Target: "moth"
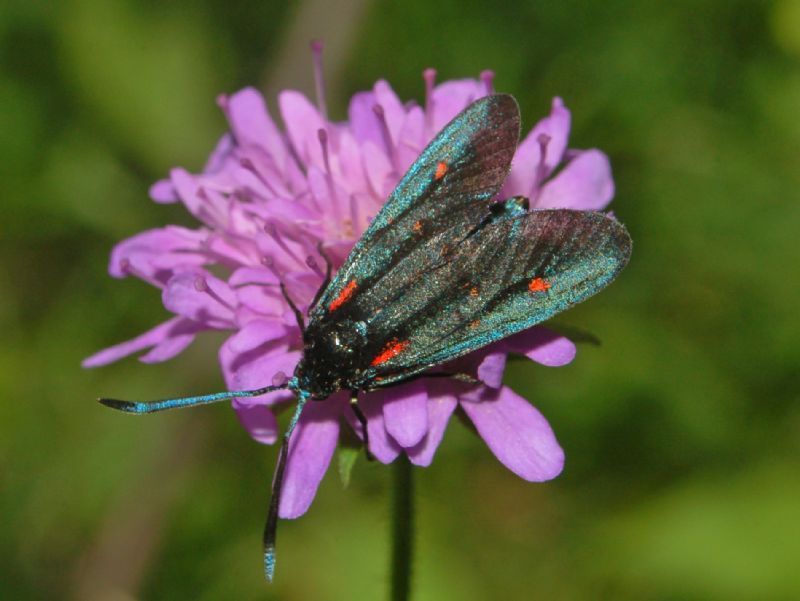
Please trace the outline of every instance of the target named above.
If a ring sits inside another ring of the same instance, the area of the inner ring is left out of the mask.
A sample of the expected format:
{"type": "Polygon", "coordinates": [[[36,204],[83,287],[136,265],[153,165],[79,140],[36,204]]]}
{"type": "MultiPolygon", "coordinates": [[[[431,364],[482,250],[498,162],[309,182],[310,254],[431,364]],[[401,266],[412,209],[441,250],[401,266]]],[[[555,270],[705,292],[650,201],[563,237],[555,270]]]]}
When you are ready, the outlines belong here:
{"type": "Polygon", "coordinates": [[[495,198],[508,174],[521,131],[518,103],[512,96],[499,94],[477,99],[443,128],[409,169],[334,276],[329,262],[326,278],[305,317],[280,285],[303,333],[304,351],[291,379],[258,389],[148,402],[99,399],[102,404],[125,412],[141,414],[241,397],[255,397],[278,389],[289,389],[298,397],[296,410],[282,438],[264,536],[265,573],[269,580],[273,579],[278,508],[291,435],[307,401],[323,401],[336,391],[352,391],[352,408],[363,429],[364,442],[368,453],[366,419],[357,402],[357,393],[397,385],[418,377],[449,376],[464,380],[465,374],[431,373],[431,369],[542,322],[597,293],[610,283],[630,260],[631,238],[623,225],[605,213],[567,210],[531,210],[528,199],[519,196],[499,201],[495,198]]]}

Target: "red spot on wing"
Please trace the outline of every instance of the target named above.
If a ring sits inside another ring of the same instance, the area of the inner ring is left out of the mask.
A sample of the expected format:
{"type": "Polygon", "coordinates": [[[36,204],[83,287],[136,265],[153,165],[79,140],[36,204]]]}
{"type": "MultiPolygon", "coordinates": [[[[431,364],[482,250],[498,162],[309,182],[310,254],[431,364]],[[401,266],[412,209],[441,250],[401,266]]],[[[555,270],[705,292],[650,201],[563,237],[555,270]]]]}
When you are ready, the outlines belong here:
{"type": "Polygon", "coordinates": [[[472,329],[477,329],[480,325],[480,320],[474,320],[470,322],[469,327],[472,329]]]}
{"type": "Polygon", "coordinates": [[[439,180],[448,172],[448,167],[447,163],[443,162],[439,162],[437,165],[434,177],[435,180],[439,180]]]}
{"type": "Polygon", "coordinates": [[[336,298],[329,304],[329,311],[332,312],[339,308],[351,298],[358,286],[355,280],[351,280],[340,292],[336,298]]]}
{"type": "Polygon", "coordinates": [[[376,366],[386,362],[403,352],[409,345],[411,341],[398,341],[397,339],[393,339],[386,345],[381,353],[373,359],[370,366],[376,366]]]}
{"type": "Polygon", "coordinates": [[[529,291],[534,293],[539,292],[545,291],[551,288],[551,284],[542,278],[537,277],[533,279],[529,282],[528,287],[529,291]]]}
{"type": "Polygon", "coordinates": [[[420,233],[422,230],[422,223],[421,221],[417,221],[412,225],[412,230],[417,233],[420,233]]]}
{"type": "Polygon", "coordinates": [[[479,295],[479,289],[476,287],[472,287],[469,292],[470,296],[474,298],[477,298],[479,295]]]}

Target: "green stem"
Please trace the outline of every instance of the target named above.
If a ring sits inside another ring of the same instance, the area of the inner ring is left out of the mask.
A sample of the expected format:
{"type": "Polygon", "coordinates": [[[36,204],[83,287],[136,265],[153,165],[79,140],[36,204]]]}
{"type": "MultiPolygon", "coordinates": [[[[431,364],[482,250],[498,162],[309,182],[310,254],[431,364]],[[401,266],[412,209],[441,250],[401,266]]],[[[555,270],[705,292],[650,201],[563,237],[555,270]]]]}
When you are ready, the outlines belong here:
{"type": "Polygon", "coordinates": [[[393,506],[392,531],[393,540],[391,566],[391,601],[407,601],[410,597],[410,588],[413,542],[413,488],[412,467],[405,455],[401,455],[393,464],[393,485],[392,502],[393,506]]]}

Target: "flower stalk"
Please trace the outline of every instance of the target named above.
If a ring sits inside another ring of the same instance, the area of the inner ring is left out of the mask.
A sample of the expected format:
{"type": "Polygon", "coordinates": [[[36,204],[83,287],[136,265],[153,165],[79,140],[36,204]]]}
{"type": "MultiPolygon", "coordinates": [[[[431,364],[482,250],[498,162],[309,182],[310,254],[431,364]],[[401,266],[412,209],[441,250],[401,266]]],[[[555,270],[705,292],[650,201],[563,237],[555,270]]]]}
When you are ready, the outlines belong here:
{"type": "Polygon", "coordinates": [[[402,454],[393,464],[392,519],[391,591],[391,601],[407,601],[410,597],[410,590],[412,569],[414,522],[414,485],[411,462],[402,454]]]}

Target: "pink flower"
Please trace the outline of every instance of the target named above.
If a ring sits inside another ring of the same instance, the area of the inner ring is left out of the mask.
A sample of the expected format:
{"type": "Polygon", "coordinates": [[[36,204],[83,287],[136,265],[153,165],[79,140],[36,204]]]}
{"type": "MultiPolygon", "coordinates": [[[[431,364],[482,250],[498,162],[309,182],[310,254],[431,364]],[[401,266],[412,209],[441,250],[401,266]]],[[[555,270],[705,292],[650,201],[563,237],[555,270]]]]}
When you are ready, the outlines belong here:
{"type": "MultiPolygon", "coordinates": [[[[321,249],[338,268],[400,178],[434,135],[473,100],[492,92],[492,73],[484,72],[479,80],[457,80],[434,85],[435,71],[425,71],[425,104],[403,103],[384,80],[351,98],[347,122],[330,122],[320,97],[317,107],[298,91],[283,91],[277,99],[283,130],[274,122],[261,95],[251,87],[218,99],[231,130],[222,137],[202,173],[192,174],[178,167],[151,188],[150,197],[158,203],[183,203],[200,223],[194,230],[173,225],[140,233],[115,246],[108,269],[113,277],[135,276],[160,289],[164,306],[174,317],[136,338],[101,351],[84,361],[84,367],[100,366],[139,352],[144,363],[168,360],[184,350],[202,330],[225,330],[231,333],[219,351],[220,362],[227,386],[234,391],[268,386],[277,374],[291,374],[302,353],[302,337],[294,316],[277,287],[282,280],[296,304],[305,311],[323,280],[321,249]]],[[[453,411],[460,405],[498,460],[527,481],[545,481],[561,473],[564,457],[548,422],[531,404],[501,383],[507,354],[516,352],[547,366],[562,366],[575,358],[574,344],[544,327],[532,328],[458,360],[458,371],[472,373],[481,383],[472,385],[440,379],[423,379],[363,395],[360,404],[367,418],[371,453],[381,462],[390,463],[403,451],[416,465],[430,465],[453,411]]],[[[614,193],[608,158],[598,150],[566,150],[571,114],[557,97],[549,113],[520,143],[501,196],[529,195],[532,207],[595,210],[606,207],[614,193]]],[[[292,437],[279,512],[286,519],[302,515],[311,503],[337,444],[342,413],[360,437],[361,429],[348,405],[347,393],[339,393],[324,401],[308,403],[292,437]]],[[[292,400],[292,392],[283,390],[252,398],[240,398],[232,402],[243,425],[258,442],[270,444],[277,440],[278,428],[271,407],[292,400]]]]}

